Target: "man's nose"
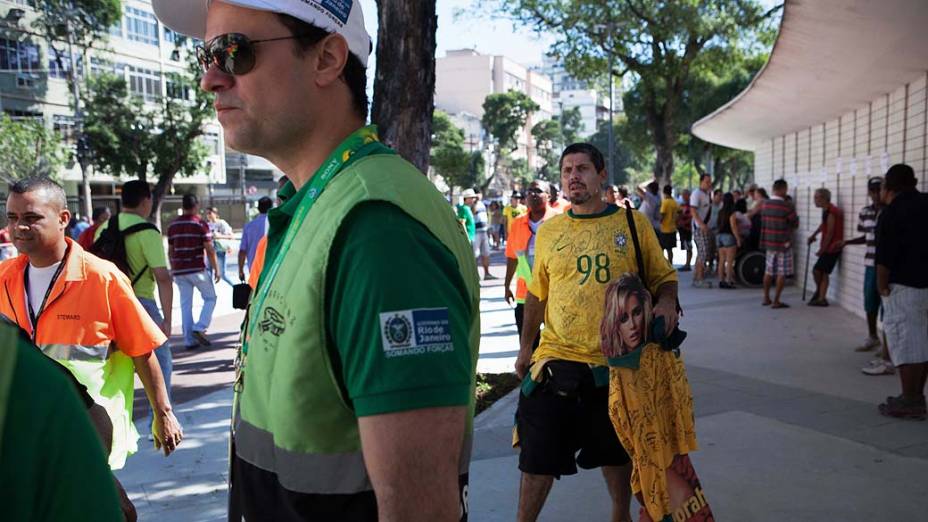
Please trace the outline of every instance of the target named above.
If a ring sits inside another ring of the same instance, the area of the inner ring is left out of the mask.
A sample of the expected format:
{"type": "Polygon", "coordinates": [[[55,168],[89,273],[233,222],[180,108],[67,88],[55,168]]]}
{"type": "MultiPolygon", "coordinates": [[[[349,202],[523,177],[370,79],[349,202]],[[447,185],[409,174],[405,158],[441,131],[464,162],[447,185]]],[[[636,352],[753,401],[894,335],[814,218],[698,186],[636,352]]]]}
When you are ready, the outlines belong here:
{"type": "Polygon", "coordinates": [[[221,71],[217,66],[211,65],[207,71],[203,75],[200,82],[201,89],[208,92],[216,92],[228,89],[234,84],[234,76],[221,71]]]}

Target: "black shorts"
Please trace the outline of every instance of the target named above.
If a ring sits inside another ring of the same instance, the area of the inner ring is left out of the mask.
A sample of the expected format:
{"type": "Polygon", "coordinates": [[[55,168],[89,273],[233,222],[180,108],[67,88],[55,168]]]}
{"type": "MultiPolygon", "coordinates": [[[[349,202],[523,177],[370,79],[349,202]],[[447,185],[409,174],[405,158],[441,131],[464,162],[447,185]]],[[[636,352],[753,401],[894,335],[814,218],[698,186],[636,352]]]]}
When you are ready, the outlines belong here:
{"type": "Polygon", "coordinates": [[[831,254],[824,254],[820,256],[814,266],[814,270],[820,271],[828,274],[832,273],[840,257],[840,253],[835,253],[831,254]]]}
{"type": "Polygon", "coordinates": [[[693,235],[692,228],[679,228],[678,233],[681,241],[692,241],[693,235]]]}
{"type": "Polygon", "coordinates": [[[659,238],[659,242],[662,249],[674,249],[676,246],[676,232],[665,233],[660,231],[658,234],[659,238]]]}
{"type": "Polygon", "coordinates": [[[547,364],[544,371],[545,379],[528,397],[520,393],[516,419],[520,445],[519,469],[526,473],[556,476],[577,474],[577,467],[591,469],[603,466],[620,466],[630,462],[630,458],[618,439],[608,413],[608,384],[597,387],[588,364],[565,361],[554,361],[547,364]]]}

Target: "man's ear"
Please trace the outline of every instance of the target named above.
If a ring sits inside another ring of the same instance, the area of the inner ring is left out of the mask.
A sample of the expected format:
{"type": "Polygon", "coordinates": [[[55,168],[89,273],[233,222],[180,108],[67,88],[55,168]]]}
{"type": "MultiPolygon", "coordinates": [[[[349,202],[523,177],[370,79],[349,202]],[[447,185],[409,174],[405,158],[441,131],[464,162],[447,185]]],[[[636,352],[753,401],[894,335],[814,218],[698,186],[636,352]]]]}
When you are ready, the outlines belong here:
{"type": "Polygon", "coordinates": [[[59,224],[66,228],[69,223],[71,218],[71,212],[66,208],[60,211],[59,216],[59,224]]]}
{"type": "Polygon", "coordinates": [[[343,36],[336,33],[328,36],[318,43],[317,47],[315,67],[316,76],[315,81],[319,87],[326,87],[337,81],[342,75],[348,59],[349,54],[349,50],[347,42],[343,36]]]}

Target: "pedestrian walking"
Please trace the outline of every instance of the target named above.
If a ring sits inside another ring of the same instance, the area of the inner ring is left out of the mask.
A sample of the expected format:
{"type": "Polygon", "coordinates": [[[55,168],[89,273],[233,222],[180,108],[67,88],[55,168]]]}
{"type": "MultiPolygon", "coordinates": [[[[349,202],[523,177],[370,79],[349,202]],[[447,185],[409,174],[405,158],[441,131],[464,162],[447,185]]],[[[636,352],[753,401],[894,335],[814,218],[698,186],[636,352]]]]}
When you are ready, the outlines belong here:
{"type": "MultiPolygon", "coordinates": [[[[536,249],[536,240],[538,231],[542,224],[558,214],[548,207],[548,182],[541,180],[533,180],[525,191],[528,207],[528,213],[515,219],[506,248],[507,265],[504,283],[504,298],[509,305],[515,304],[514,314],[517,330],[521,337],[524,319],[524,306],[528,285],[531,281],[536,249]],[[511,285],[513,277],[516,277],[516,294],[512,293],[511,285]]],[[[537,336],[533,344],[537,347],[537,336]]]]}
{"type": "Polygon", "coordinates": [[[109,220],[111,216],[111,213],[108,207],[98,207],[93,210],[93,224],[82,232],[78,237],[77,241],[85,250],[89,250],[92,246],[96,237],[97,230],[109,220]]]}
{"type": "Polygon", "coordinates": [[[214,94],[227,145],[266,158],[291,179],[278,193],[284,204],[270,210],[266,260],[245,327],[241,372],[237,378],[231,474],[232,500],[247,520],[438,520],[467,519],[466,501],[479,327],[479,290],[474,253],[446,200],[424,174],[382,143],[374,126],[367,126],[366,66],[371,48],[360,2],[244,0],[233,3],[181,0],[154,0],[154,11],[168,27],[204,41],[198,52],[205,73],[200,86],[214,94]]]}
{"type": "Polygon", "coordinates": [[[868,195],[870,203],[862,208],[858,215],[858,224],[857,229],[862,235],[844,242],[844,246],[853,245],[865,245],[864,262],[865,267],[863,291],[863,301],[865,314],[867,319],[868,335],[862,344],[855,348],[855,351],[864,352],[880,347],[880,354],[862,368],[862,372],[867,375],[889,375],[895,373],[895,369],[890,359],[886,345],[880,338],[878,328],[878,318],[881,307],[881,300],[877,283],[877,278],[875,262],[876,252],[876,229],[879,215],[883,207],[881,197],[882,177],[873,177],[868,180],[868,195]]]}
{"type": "Polygon", "coordinates": [[[489,271],[489,262],[490,250],[488,234],[489,222],[489,216],[485,205],[480,199],[479,195],[472,189],[466,189],[462,195],[465,204],[471,209],[473,216],[475,233],[472,241],[473,251],[476,260],[483,268],[484,275],[482,279],[487,280],[497,279],[489,271]]]}
{"type": "Polygon", "coordinates": [[[711,257],[711,249],[710,244],[712,236],[709,223],[712,216],[712,204],[711,191],[712,183],[711,176],[707,174],[700,175],[699,187],[690,195],[690,203],[693,220],[693,238],[697,251],[694,275],[692,285],[697,288],[712,288],[711,282],[705,280],[706,269],[711,257]]]}
{"type": "Polygon", "coordinates": [[[476,235],[476,232],[473,212],[470,206],[466,204],[463,196],[460,203],[456,207],[456,215],[458,220],[466,234],[468,240],[473,247],[476,235]]]}
{"type": "Polygon", "coordinates": [[[618,190],[618,186],[610,184],[606,186],[604,194],[605,201],[609,204],[618,205],[618,197],[619,199],[618,190]]]}
{"type": "Polygon", "coordinates": [[[561,181],[570,198],[571,210],[546,221],[536,236],[536,255],[525,304],[525,315],[516,370],[520,378],[527,375],[534,388],[523,386],[516,415],[516,433],[520,449],[519,468],[522,472],[517,520],[536,521],[556,477],[575,474],[578,466],[585,469],[601,468],[613,502],[612,520],[629,520],[631,462],[610,421],[608,409],[608,372],[599,334],[607,286],[625,272],[637,272],[636,254],[642,256],[648,286],[657,298],[655,312],[672,331],[677,322],[677,275],[665,258],[651,222],[641,213],[605,203],[601,191],[607,176],[602,152],[586,142],[567,146],[560,158],[561,181]],[[543,319],[545,325],[538,348],[531,350],[543,319]]]}
{"type": "Polygon", "coordinates": [[[555,183],[550,183],[548,197],[549,197],[548,206],[549,209],[558,214],[566,212],[571,206],[570,202],[561,196],[561,188],[555,183]]]}
{"type": "Polygon", "coordinates": [[[239,280],[246,280],[246,266],[249,272],[254,270],[254,262],[258,244],[262,238],[266,235],[268,227],[267,215],[268,211],[273,207],[273,202],[270,197],[264,196],[258,200],[258,207],[259,215],[244,225],[240,242],[238,254],[239,280]]]}
{"type": "Polygon", "coordinates": [[[647,522],[668,520],[689,521],[714,520],[688,454],[697,449],[692,393],[679,352],[679,347],[685,335],[677,330],[670,336],[666,335],[662,318],[655,321],[652,315],[652,298],[637,274],[626,273],[607,287],[604,313],[600,330],[602,351],[609,364],[609,415],[616,432],[633,461],[632,489],[642,507],[638,520],[647,522]]]}
{"type": "Polygon", "coordinates": [[[681,194],[681,199],[680,208],[676,224],[680,242],[680,246],[686,253],[685,265],[677,270],[681,271],[691,271],[691,267],[693,246],[693,210],[690,203],[691,199],[691,193],[688,189],[684,189],[681,194]]]}
{"type": "MultiPolygon", "coordinates": [[[[150,187],[147,182],[140,180],[132,180],[123,184],[121,192],[122,211],[117,215],[118,225],[125,255],[125,262],[128,268],[134,294],[153,321],[159,326],[166,337],[170,338],[172,332],[173,280],[167,266],[167,261],[160,231],[147,221],[153,205],[150,187]],[[157,286],[159,300],[154,299],[157,286]]],[[[173,358],[170,344],[168,339],[154,351],[163,376],[168,398],[172,397],[173,358]]],[[[96,242],[110,226],[110,222],[105,222],[94,237],[96,242]]]]}
{"type": "Polygon", "coordinates": [[[213,245],[217,260],[217,264],[221,280],[225,281],[231,286],[235,287],[235,282],[228,277],[227,270],[227,255],[232,253],[230,241],[234,239],[233,231],[228,222],[222,219],[216,207],[211,207],[206,211],[207,222],[213,238],[213,245]]]}
{"type": "Polygon", "coordinates": [[[113,439],[108,461],[112,469],[121,469],[127,456],[137,451],[137,434],[132,420],[134,385],[133,371],[138,374],[155,415],[152,429],[156,447],[163,448],[166,455],[174,451],[184,436],[175,417],[154,350],[165,343],[166,337],[135,297],[129,280],[116,266],[89,253],[64,233],[70,218],[64,189],[46,176],[21,179],[10,186],[7,202],[7,215],[17,249],[24,255],[0,263],[0,286],[7,295],[0,299],[0,313],[15,322],[41,351],[67,368],[83,384],[94,401],[104,407],[113,425],[113,439]]]}
{"type": "Polygon", "coordinates": [[[814,194],[814,203],[816,207],[822,209],[822,222],[816,230],[808,239],[808,246],[811,247],[820,232],[822,236],[819,248],[816,254],[818,259],[813,269],[813,275],[816,285],[816,290],[807,305],[822,307],[830,306],[827,299],[830,275],[833,271],[840,257],[844,239],[843,225],[844,221],[843,211],[831,202],[831,192],[825,188],[818,188],[814,194]]]}
{"type": "Polygon", "coordinates": [[[211,343],[206,335],[217,300],[214,284],[220,282],[220,273],[212,236],[209,226],[199,215],[200,210],[199,201],[196,195],[188,193],[182,197],[182,214],[169,225],[167,233],[172,274],[179,290],[183,332],[185,349],[192,350],[200,346],[209,346],[211,343]],[[195,289],[199,293],[203,301],[203,305],[196,323],[193,318],[193,295],[195,289]],[[206,263],[207,258],[213,277],[210,279],[206,263]]]}
{"type": "Polygon", "coordinates": [[[665,185],[663,189],[663,197],[660,208],[661,222],[659,230],[659,236],[660,243],[666,254],[669,263],[673,264],[673,249],[676,248],[676,224],[679,211],[679,206],[672,196],[672,185],[665,185]]]}
{"type": "Polygon", "coordinates": [[[510,201],[503,209],[503,215],[505,223],[503,238],[505,242],[508,238],[508,233],[514,219],[517,218],[527,212],[527,207],[522,203],[524,196],[520,191],[513,191],[510,197],[510,201]]]}
{"type": "Polygon", "coordinates": [[[719,288],[728,289],[736,288],[735,284],[734,269],[736,254],[742,243],[741,234],[735,211],[735,203],[733,193],[724,193],[722,200],[722,204],[718,213],[717,247],[719,254],[718,266],[719,288]]]}
{"type": "Polygon", "coordinates": [[[638,210],[647,217],[659,238],[660,238],[661,222],[661,197],[659,191],[659,186],[656,181],[652,181],[645,184],[640,185],[637,189],[638,194],[641,199],[641,203],[638,210]]]}
{"type": "Polygon", "coordinates": [[[627,187],[623,186],[619,186],[617,190],[617,199],[616,204],[620,207],[634,208],[633,202],[629,198],[629,193],[627,187]]]}
{"type": "Polygon", "coordinates": [[[759,212],[762,224],[760,245],[766,252],[765,274],[763,279],[764,297],[762,304],[777,309],[790,307],[780,300],[786,277],[793,274],[793,261],[792,240],[793,234],[799,225],[799,219],[793,205],[785,200],[789,186],[785,180],[780,179],[773,182],[773,197],[762,201],[759,212]],[[773,300],[770,299],[770,290],[775,281],[775,294],[773,300]]]}
{"type": "Polygon", "coordinates": [[[498,201],[492,201],[489,206],[489,213],[490,221],[489,232],[492,249],[499,250],[501,246],[501,236],[500,232],[503,221],[502,208],[498,201]]]}
{"type": "Polygon", "coordinates": [[[708,223],[710,233],[709,242],[709,257],[706,275],[710,277],[714,274],[719,258],[718,243],[717,239],[719,223],[719,213],[721,209],[723,192],[717,189],[712,192],[711,214],[708,223]]]}
{"type": "Polygon", "coordinates": [[[887,171],[881,191],[884,208],[879,217],[876,235],[876,254],[877,282],[884,308],[883,323],[890,355],[900,377],[902,393],[879,405],[879,411],[884,415],[893,417],[922,419],[926,417],[925,387],[928,380],[928,270],[928,234],[924,225],[928,219],[928,193],[918,191],[914,170],[906,164],[895,164],[887,171]]]}

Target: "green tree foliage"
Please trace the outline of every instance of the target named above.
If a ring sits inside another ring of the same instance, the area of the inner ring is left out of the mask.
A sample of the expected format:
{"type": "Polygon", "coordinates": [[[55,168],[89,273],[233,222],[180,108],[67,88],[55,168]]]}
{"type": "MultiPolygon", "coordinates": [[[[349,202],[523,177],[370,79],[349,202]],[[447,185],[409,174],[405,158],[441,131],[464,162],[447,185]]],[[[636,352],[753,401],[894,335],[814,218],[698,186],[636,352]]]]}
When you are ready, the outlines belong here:
{"type": "Polygon", "coordinates": [[[432,127],[433,131],[430,163],[435,172],[440,175],[451,188],[458,187],[466,188],[478,186],[482,181],[484,162],[482,154],[478,151],[469,153],[464,147],[464,132],[454,124],[448,115],[440,110],[435,110],[433,114],[432,127]]]}
{"type": "Polygon", "coordinates": [[[152,104],[145,104],[139,98],[129,95],[124,78],[105,76],[96,79],[88,85],[86,113],[86,128],[88,142],[96,168],[116,176],[129,176],[147,180],[150,173],[157,177],[153,191],[153,217],[159,218],[161,203],[177,175],[191,175],[203,169],[208,151],[200,139],[203,135],[203,126],[212,113],[212,96],[198,88],[200,70],[191,56],[187,72],[168,74],[166,80],[172,86],[168,96],[152,104]]]}
{"type": "MultiPolygon", "coordinates": [[[[637,156],[624,138],[627,133],[627,124],[623,119],[613,123],[615,173],[613,178],[616,184],[621,185],[629,182],[629,169],[639,169],[647,164],[643,161],[645,154],[637,156]]],[[[607,155],[609,139],[609,121],[604,121],[599,123],[597,131],[587,140],[607,155]]]]}
{"type": "Polygon", "coordinates": [[[693,72],[698,70],[723,71],[728,65],[732,51],[742,47],[763,46],[772,26],[774,16],[782,6],[765,11],[755,0],[583,0],[499,0],[502,10],[537,31],[558,35],[551,54],[563,60],[568,71],[580,79],[594,79],[609,69],[610,57],[619,68],[608,72],[620,77],[628,73],[641,92],[640,115],[644,120],[655,153],[654,176],[666,184],[674,169],[674,151],[679,139],[678,119],[685,100],[684,90],[693,72]]]}
{"type": "Polygon", "coordinates": [[[538,171],[538,175],[543,179],[549,181],[556,182],[559,177],[557,166],[559,158],[559,154],[563,147],[565,140],[559,120],[549,119],[540,121],[533,126],[531,130],[536,152],[544,162],[538,171]]]}
{"type": "Polygon", "coordinates": [[[491,94],[487,96],[483,104],[484,115],[481,121],[484,128],[491,139],[494,158],[493,172],[481,187],[485,190],[506,163],[511,153],[518,148],[518,134],[524,126],[529,116],[540,108],[528,95],[517,91],[511,90],[505,93],[491,94]]]}
{"type": "Polygon", "coordinates": [[[125,176],[147,179],[148,170],[154,159],[154,153],[151,144],[155,129],[154,111],[146,110],[141,98],[130,96],[124,77],[110,74],[104,74],[90,79],[87,86],[84,131],[95,169],[117,177],[125,176]]]}
{"type": "Polygon", "coordinates": [[[562,111],[560,117],[559,121],[563,138],[563,143],[567,145],[581,141],[580,130],[582,126],[582,116],[579,107],[574,107],[570,109],[562,111]]]}
{"type": "Polygon", "coordinates": [[[3,113],[0,117],[0,179],[10,184],[21,178],[38,175],[56,177],[59,170],[67,162],[68,154],[57,133],[47,128],[41,120],[13,120],[3,113]]]}

